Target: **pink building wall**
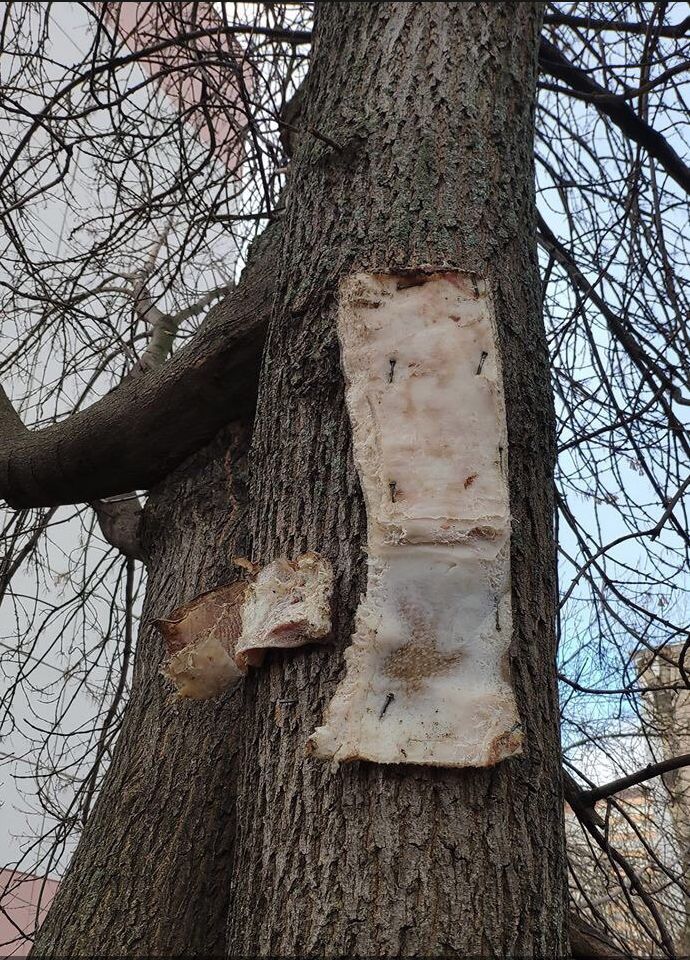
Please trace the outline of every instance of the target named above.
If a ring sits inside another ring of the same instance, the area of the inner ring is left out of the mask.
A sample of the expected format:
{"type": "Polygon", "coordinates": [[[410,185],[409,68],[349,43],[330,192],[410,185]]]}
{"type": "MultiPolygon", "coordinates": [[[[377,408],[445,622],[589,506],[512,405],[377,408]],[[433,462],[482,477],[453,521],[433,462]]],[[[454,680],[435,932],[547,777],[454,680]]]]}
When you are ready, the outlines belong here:
{"type": "MultiPolygon", "coordinates": [[[[138,65],[157,81],[207,146],[234,171],[242,158],[242,145],[246,116],[241,107],[243,97],[251,89],[251,75],[247,63],[243,62],[242,49],[232,37],[218,32],[224,23],[211,2],[161,3],[148,0],[128,0],[106,7],[106,21],[111,24],[133,53],[142,54],[138,65]],[[201,67],[194,68],[194,58],[187,47],[172,43],[160,51],[144,56],[143,53],[186,32],[210,31],[209,35],[194,39],[194,49],[211,59],[201,67]],[[212,101],[217,105],[202,110],[205,82],[213,86],[212,101]],[[221,50],[230,54],[230,60],[224,62],[215,58],[221,50]]],[[[104,5],[95,1],[94,6],[97,10],[104,5]]]]}
{"type": "Polygon", "coordinates": [[[45,880],[7,869],[0,869],[0,957],[27,957],[33,943],[21,933],[30,934],[36,929],[37,909],[40,902],[38,914],[39,926],[59,886],[59,880],[45,880]]]}

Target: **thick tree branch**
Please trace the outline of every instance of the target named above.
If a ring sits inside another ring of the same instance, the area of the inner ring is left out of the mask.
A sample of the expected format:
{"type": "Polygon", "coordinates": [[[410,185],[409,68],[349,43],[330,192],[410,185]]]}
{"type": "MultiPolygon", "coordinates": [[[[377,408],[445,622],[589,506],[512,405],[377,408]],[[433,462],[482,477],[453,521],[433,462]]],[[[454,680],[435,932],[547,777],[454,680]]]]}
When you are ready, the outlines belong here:
{"type": "MultiPolygon", "coordinates": [[[[157,258],[171,226],[171,220],[156,242],[144,266],[139,273],[133,293],[135,312],[146,322],[151,324],[151,333],[147,347],[137,362],[124,379],[135,379],[165,363],[169,356],[180,325],[186,319],[199,313],[215,300],[229,293],[233,287],[228,284],[210,290],[195,303],[173,315],[165,314],[154,304],[146,284],[154,269],[157,258]]],[[[99,499],[91,502],[104,538],[127,558],[146,561],[146,557],[139,535],[143,507],[136,493],[107,500],[99,499]]]]}
{"type": "Polygon", "coordinates": [[[633,774],[615,780],[596,788],[579,792],[579,801],[589,807],[599,800],[607,798],[633,786],[682,767],[690,765],[690,754],[687,754],[649,765],[633,774]]]}
{"type": "Polygon", "coordinates": [[[683,39],[690,30],[690,16],[677,24],[657,26],[642,22],[634,22],[619,20],[611,20],[571,15],[559,12],[544,15],[544,25],[564,26],[597,31],[608,31],[641,35],[647,35],[651,31],[660,37],[675,39],[683,39]]]}
{"type": "Polygon", "coordinates": [[[76,413],[65,421],[38,431],[25,430],[4,393],[0,393],[0,426],[4,441],[0,450],[0,495],[13,507],[46,506],[91,501],[151,486],[215,435],[231,418],[248,413],[255,404],[261,355],[272,303],[279,226],[269,227],[235,291],[213,309],[193,340],[160,368],[128,381],[87,409],[76,413]]]}
{"type": "Polygon", "coordinates": [[[594,80],[586,73],[573,65],[553,43],[544,37],[540,39],[539,62],[542,71],[563,82],[577,93],[597,98],[592,101],[601,114],[606,116],[630,139],[645,149],[686,192],[690,193],[690,169],[662,135],[643,120],[624,99],[613,94],[594,80]]]}
{"type": "Polygon", "coordinates": [[[587,960],[587,958],[611,958],[611,960],[626,960],[627,955],[622,952],[596,928],[571,911],[568,926],[572,955],[575,960],[587,960]]]}
{"type": "Polygon", "coordinates": [[[563,772],[564,796],[567,802],[580,821],[589,827],[599,828],[603,829],[605,825],[604,821],[600,815],[596,813],[594,806],[583,802],[582,795],[583,792],[574,779],[565,769],[563,772]]]}

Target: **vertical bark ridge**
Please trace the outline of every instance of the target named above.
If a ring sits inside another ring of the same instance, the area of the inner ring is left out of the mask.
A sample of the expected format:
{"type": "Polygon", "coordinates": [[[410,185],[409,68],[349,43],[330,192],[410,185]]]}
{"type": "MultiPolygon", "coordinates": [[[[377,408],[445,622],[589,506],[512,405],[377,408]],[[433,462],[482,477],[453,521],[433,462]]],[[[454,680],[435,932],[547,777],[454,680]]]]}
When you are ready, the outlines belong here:
{"type": "Polygon", "coordinates": [[[246,549],[246,454],[248,430],[233,424],[206,449],[195,455],[152,493],[145,511],[144,536],[150,563],[132,690],[123,726],[106,779],[69,868],[34,945],[33,956],[203,956],[223,954],[232,858],[236,696],[202,703],[177,701],[158,673],[163,655],[162,642],[150,623],[202,591],[237,577],[230,558],[246,549]]]}
{"type": "Polygon", "coordinates": [[[555,574],[552,486],[554,443],[548,360],[541,316],[534,232],[533,123],[540,5],[527,3],[319,3],[311,70],[306,83],[303,118],[344,148],[339,152],[315,138],[302,138],[289,175],[280,286],[266,349],[251,461],[251,522],[253,559],[263,562],[309,548],[325,553],[337,569],[333,644],[270,655],[242,690],[243,760],[238,780],[236,868],[233,874],[228,937],[229,955],[397,955],[560,956],[566,953],[564,927],[566,899],[554,654],[555,574]],[[364,587],[365,514],[352,457],[335,328],[338,279],[356,269],[385,271],[430,264],[475,271],[489,278],[494,291],[503,359],[510,453],[514,633],[512,669],[526,740],[525,756],[486,770],[444,770],[359,763],[333,768],[304,756],[304,747],[342,673],[342,650],[349,642],[357,600],[364,587]]]}

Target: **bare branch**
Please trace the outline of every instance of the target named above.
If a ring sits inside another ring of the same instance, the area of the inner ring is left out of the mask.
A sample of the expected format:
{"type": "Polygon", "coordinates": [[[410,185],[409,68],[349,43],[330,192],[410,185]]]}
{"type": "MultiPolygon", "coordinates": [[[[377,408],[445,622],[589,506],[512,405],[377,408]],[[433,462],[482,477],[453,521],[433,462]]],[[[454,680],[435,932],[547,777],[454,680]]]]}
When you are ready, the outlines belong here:
{"type": "Polygon", "coordinates": [[[580,791],[579,798],[582,803],[591,806],[599,800],[607,798],[628,788],[671,771],[690,765],[690,754],[684,755],[649,765],[633,774],[615,780],[596,788],[584,791],[580,791]]]}
{"type": "Polygon", "coordinates": [[[0,453],[0,493],[13,507],[86,502],[151,486],[207,441],[228,421],[246,413],[254,407],[261,354],[272,302],[277,236],[276,228],[268,228],[274,231],[262,238],[263,252],[246,270],[238,287],[211,312],[193,340],[160,368],[127,382],[82,412],[78,412],[59,424],[37,431],[20,432],[20,422],[4,394],[0,408],[3,420],[10,426],[11,443],[5,443],[0,453]]]}
{"type": "MultiPolygon", "coordinates": [[[[587,30],[646,35],[650,29],[650,24],[642,22],[634,22],[612,19],[604,19],[579,16],[559,12],[544,15],[544,24],[548,26],[563,26],[587,30]]],[[[675,25],[654,27],[654,31],[660,37],[675,39],[683,39],[690,29],[690,16],[675,25]]]]}
{"type": "Polygon", "coordinates": [[[653,917],[667,956],[675,957],[676,953],[666,925],[654,900],[650,895],[626,857],[608,842],[606,832],[602,833],[600,826],[602,822],[592,807],[582,803],[580,791],[575,781],[566,774],[565,779],[565,796],[583,827],[599,847],[617,867],[623,871],[630,885],[631,890],[635,891],[653,917]]]}
{"type": "Polygon", "coordinates": [[[583,71],[573,65],[553,43],[542,36],[540,43],[539,58],[540,67],[546,73],[562,81],[579,94],[598,97],[593,103],[599,111],[606,116],[629,138],[644,148],[686,192],[690,193],[690,169],[662,135],[642,119],[624,100],[613,95],[583,71]]]}
{"type": "MultiPolygon", "coordinates": [[[[623,322],[594,289],[572,258],[566,248],[556,237],[541,216],[538,216],[539,241],[551,252],[567,271],[575,287],[591,299],[600,311],[613,335],[622,345],[644,378],[650,382],[654,390],[656,385],[651,377],[652,373],[660,381],[675,401],[686,405],[690,402],[684,398],[679,388],[665,371],[650,357],[641,348],[623,322]]],[[[683,427],[677,422],[677,427],[682,435],[683,427]]]]}

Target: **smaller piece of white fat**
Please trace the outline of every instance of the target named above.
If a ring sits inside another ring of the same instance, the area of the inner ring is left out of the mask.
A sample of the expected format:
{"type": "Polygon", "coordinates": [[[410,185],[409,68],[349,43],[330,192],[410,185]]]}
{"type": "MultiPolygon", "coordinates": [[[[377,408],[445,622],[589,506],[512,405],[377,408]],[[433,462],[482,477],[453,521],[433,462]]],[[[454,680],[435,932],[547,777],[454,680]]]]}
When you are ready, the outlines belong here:
{"type": "Polygon", "coordinates": [[[445,271],[412,275],[358,274],[341,283],[338,326],[355,458],[367,508],[368,591],[358,610],[355,636],[346,654],[347,672],[328,707],[324,724],[310,738],[309,747],[314,756],[339,760],[363,759],[445,766],[487,766],[521,751],[520,724],[508,670],[508,654],[512,631],[510,595],[510,521],[507,476],[507,437],[501,373],[492,300],[485,282],[471,275],[445,271]]]}
{"type": "Polygon", "coordinates": [[[264,567],[248,587],[241,611],[242,631],[235,648],[236,661],[241,668],[260,665],[266,649],[296,647],[327,637],[331,628],[331,596],[333,588],[333,573],[331,565],[325,558],[310,551],[293,561],[278,559],[264,567]]]}
{"type": "Polygon", "coordinates": [[[178,696],[196,700],[214,699],[236,685],[245,675],[216,636],[209,634],[183,648],[171,657],[161,672],[176,688],[178,696]]]}
{"type": "Polygon", "coordinates": [[[245,583],[235,582],[204,593],[175,610],[165,618],[153,621],[164,640],[168,659],[161,670],[162,675],[175,686],[178,696],[198,700],[218,697],[240,681],[245,671],[235,662],[234,649],[240,630],[240,608],[247,588],[245,583]]]}

